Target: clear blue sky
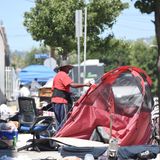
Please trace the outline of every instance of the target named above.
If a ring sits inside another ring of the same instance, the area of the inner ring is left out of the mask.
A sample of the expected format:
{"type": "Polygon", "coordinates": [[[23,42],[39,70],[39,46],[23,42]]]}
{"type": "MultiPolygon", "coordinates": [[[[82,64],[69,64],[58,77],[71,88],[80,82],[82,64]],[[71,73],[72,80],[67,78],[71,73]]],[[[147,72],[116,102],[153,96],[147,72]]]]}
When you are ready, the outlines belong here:
{"type": "MultiPolygon", "coordinates": [[[[25,51],[29,50],[33,47],[38,47],[39,43],[35,41],[33,41],[29,33],[28,34],[23,24],[23,14],[25,11],[29,11],[30,8],[34,6],[34,0],[1,0],[0,11],[0,21],[3,21],[3,24],[6,30],[8,41],[11,51],[17,50],[21,51],[25,51]]],[[[122,12],[122,14],[118,17],[117,22],[114,26],[112,32],[115,34],[116,38],[136,40],[138,38],[143,38],[141,37],[147,38],[155,35],[154,29],[154,25],[152,24],[151,20],[153,20],[153,15],[148,15],[146,14],[142,15],[138,10],[133,7],[132,3],[130,3],[130,9],[128,9],[122,12]]],[[[122,0],[125,2],[130,2],[130,0],[122,0]]]]}
{"type": "Polygon", "coordinates": [[[118,18],[116,23],[113,28],[113,32],[117,38],[126,39],[137,40],[135,39],[142,38],[147,38],[155,35],[155,33],[154,24],[150,21],[155,19],[153,14],[143,14],[138,10],[140,9],[135,9],[134,4],[131,0],[121,0],[124,2],[128,2],[130,6],[129,9],[124,10],[118,18]]]}

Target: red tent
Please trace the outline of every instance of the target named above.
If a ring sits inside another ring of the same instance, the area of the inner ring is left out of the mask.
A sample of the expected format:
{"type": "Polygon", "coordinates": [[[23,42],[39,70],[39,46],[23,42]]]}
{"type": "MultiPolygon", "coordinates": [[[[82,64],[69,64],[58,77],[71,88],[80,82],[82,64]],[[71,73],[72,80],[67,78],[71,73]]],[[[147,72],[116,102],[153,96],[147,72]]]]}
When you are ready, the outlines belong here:
{"type": "Polygon", "coordinates": [[[128,145],[134,145],[143,144],[147,143],[151,134],[151,112],[152,104],[150,88],[152,82],[150,78],[145,71],[139,68],[130,66],[123,66],[118,68],[104,74],[101,78],[101,82],[97,84],[90,87],[86,94],[81,97],[74,106],[72,111],[68,119],[63,126],[56,135],[58,137],[74,137],[84,139],[90,139],[91,136],[95,128],[102,125],[104,131],[108,134],[113,134],[110,136],[117,138],[121,146],[128,145]],[[112,133],[111,130],[111,123],[112,125],[112,133]]]}

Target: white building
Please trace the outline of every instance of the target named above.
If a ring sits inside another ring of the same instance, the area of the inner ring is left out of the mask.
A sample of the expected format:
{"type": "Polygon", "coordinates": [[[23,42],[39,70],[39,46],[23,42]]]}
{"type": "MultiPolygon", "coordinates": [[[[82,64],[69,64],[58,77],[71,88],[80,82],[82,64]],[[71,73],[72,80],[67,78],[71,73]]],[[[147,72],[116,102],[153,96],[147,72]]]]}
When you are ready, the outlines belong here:
{"type": "Polygon", "coordinates": [[[6,32],[5,34],[5,29],[0,23],[0,88],[3,94],[6,95],[6,85],[5,74],[5,70],[6,66],[9,66],[10,65],[9,54],[9,47],[7,41],[6,32]]]}

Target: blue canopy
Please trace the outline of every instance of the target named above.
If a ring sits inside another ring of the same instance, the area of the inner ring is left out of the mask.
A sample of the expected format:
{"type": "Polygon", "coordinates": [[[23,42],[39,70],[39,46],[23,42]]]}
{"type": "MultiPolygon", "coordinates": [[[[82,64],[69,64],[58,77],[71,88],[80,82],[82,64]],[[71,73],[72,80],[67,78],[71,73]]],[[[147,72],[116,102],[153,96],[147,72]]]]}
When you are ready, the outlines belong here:
{"type": "Polygon", "coordinates": [[[21,85],[22,84],[26,84],[31,83],[36,77],[38,80],[38,82],[46,83],[49,79],[54,77],[56,74],[56,72],[55,72],[48,67],[43,65],[31,65],[29,66],[28,66],[24,68],[20,71],[18,75],[20,80],[21,85]]]}

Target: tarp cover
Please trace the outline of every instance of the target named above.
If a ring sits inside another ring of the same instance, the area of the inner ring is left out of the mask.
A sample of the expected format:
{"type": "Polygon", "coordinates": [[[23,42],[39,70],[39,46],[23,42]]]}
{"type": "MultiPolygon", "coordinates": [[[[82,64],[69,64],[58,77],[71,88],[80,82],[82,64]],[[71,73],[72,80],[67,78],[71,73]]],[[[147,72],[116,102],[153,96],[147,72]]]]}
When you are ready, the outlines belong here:
{"type": "Polygon", "coordinates": [[[90,139],[91,136],[95,128],[101,125],[107,134],[113,134],[110,136],[117,138],[121,146],[130,145],[146,144],[148,141],[151,134],[151,111],[152,105],[150,87],[152,82],[150,78],[145,71],[139,68],[128,66],[123,66],[118,68],[104,74],[101,78],[101,82],[90,87],[86,94],[81,97],[74,106],[72,111],[68,119],[60,130],[56,134],[57,137],[74,137],[84,139],[90,139]],[[112,123],[112,131],[110,129],[112,123]]]}
{"type": "Polygon", "coordinates": [[[33,78],[37,78],[38,80],[38,82],[46,82],[51,78],[53,78],[56,74],[55,72],[48,67],[43,65],[32,65],[28,66],[22,69],[19,74],[19,77],[21,84],[25,84],[30,83],[35,79],[33,78]]]}

